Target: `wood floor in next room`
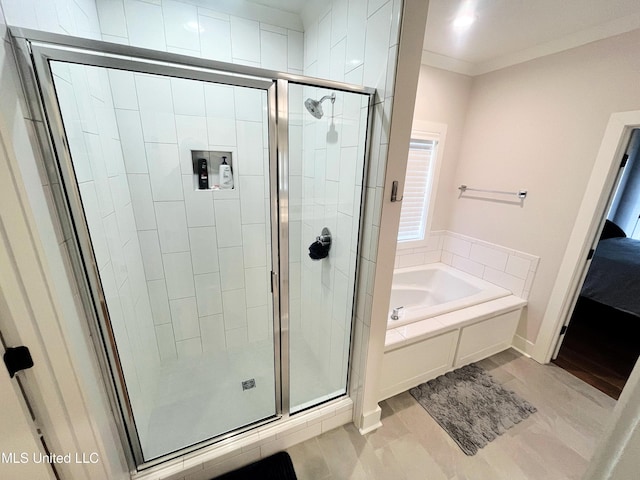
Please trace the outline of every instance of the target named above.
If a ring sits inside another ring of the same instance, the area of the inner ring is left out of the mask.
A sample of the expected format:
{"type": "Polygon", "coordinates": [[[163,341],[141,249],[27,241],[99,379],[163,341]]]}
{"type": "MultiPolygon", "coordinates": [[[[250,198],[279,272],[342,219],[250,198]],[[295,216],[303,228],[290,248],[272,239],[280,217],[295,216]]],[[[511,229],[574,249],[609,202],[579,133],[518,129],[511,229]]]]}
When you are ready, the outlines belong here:
{"type": "Polygon", "coordinates": [[[557,365],[612,397],[618,399],[640,355],[640,324],[638,316],[623,312],[580,296],[573,313],[569,327],[557,357],[553,362],[557,365]],[[608,328],[602,328],[605,323],[608,328]]]}
{"type": "Polygon", "coordinates": [[[345,480],[350,479],[379,480],[503,480],[540,479],[548,480],[581,479],[616,401],[555,365],[542,365],[509,349],[478,363],[499,382],[537,407],[537,412],[490,443],[474,456],[466,456],[409,393],[402,393],[381,403],[383,427],[362,437],[352,423],[331,431],[288,449],[299,480],[345,480]]]}

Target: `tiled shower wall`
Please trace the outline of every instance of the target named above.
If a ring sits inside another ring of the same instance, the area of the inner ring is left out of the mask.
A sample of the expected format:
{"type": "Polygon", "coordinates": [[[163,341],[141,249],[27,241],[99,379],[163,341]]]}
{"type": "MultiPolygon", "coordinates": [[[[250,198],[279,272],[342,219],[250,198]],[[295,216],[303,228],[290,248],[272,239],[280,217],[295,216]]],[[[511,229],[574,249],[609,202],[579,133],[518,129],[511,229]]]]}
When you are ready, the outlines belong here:
{"type": "Polygon", "coordinates": [[[391,112],[397,55],[402,0],[335,0],[331,2],[310,4],[303,12],[305,42],[304,59],[304,74],[376,88],[372,133],[370,140],[369,167],[366,173],[364,198],[365,210],[357,259],[359,267],[358,287],[355,300],[355,317],[350,372],[350,393],[355,402],[354,419],[357,426],[361,427],[362,418],[370,413],[363,404],[364,377],[369,339],[378,239],[384,186],[391,112]]]}
{"type": "MultiPolygon", "coordinates": [[[[293,73],[301,73],[303,66],[303,36],[300,22],[296,27],[295,22],[289,20],[275,24],[272,15],[267,22],[262,20],[255,13],[258,7],[254,3],[249,7],[235,9],[235,15],[202,7],[202,2],[159,0],[151,2],[140,0],[96,0],[103,39],[108,41],[175,53],[293,73]]],[[[287,20],[288,15],[280,15],[287,20]]]]}
{"type": "Polygon", "coordinates": [[[118,341],[119,354],[134,409],[143,420],[148,415],[149,395],[155,380],[154,374],[160,361],[135,221],[108,76],[106,70],[95,67],[54,63],[52,69],[73,162],[74,170],[92,240],[92,245],[104,292],[114,333],[118,341]]]}
{"type": "Polygon", "coordinates": [[[96,8],[96,2],[92,0],[3,0],[1,1],[8,24],[21,27],[37,29],[45,31],[94,39],[100,39],[101,35],[96,8]]]}
{"type": "Polygon", "coordinates": [[[244,346],[249,342],[265,340],[269,332],[268,274],[270,265],[267,165],[266,93],[259,90],[110,70],[114,101],[142,255],[160,355],[163,361],[244,346]],[[197,191],[191,159],[191,150],[230,151],[236,185],[233,190],[197,191]]]}
{"type": "MultiPolygon", "coordinates": [[[[112,88],[117,127],[116,137],[121,134],[126,176],[118,186],[132,190],[117,196],[128,200],[125,208],[133,209],[141,256],[126,259],[137,266],[143,263],[150,300],[143,303],[152,305],[156,332],[157,347],[163,360],[200,353],[203,343],[214,348],[238,345],[267,336],[272,325],[267,326],[268,300],[253,292],[267,290],[267,266],[270,238],[265,226],[268,190],[264,183],[262,163],[267,145],[263,134],[264,100],[240,95],[230,87],[197,86],[185,81],[112,71],[103,89],[112,88]],[[238,180],[238,191],[226,196],[221,192],[193,195],[186,159],[187,148],[231,151],[234,156],[243,155],[256,159],[238,180]],[[238,219],[241,207],[243,212],[241,227],[225,228],[232,218],[238,219]],[[243,197],[241,206],[238,194],[240,189],[252,193],[243,197]],[[251,151],[238,151],[236,143],[247,145],[251,151]],[[244,238],[248,241],[243,253],[239,245],[244,238]],[[252,103],[257,101],[258,110],[250,111],[252,103]],[[238,113],[237,122],[227,121],[238,113]],[[184,280],[184,288],[178,285],[178,278],[184,280]],[[222,312],[229,318],[222,323],[222,312]],[[205,202],[199,197],[211,195],[205,202]]],[[[187,3],[168,0],[149,2],[137,0],[72,0],[64,2],[2,0],[11,24],[53,32],[96,38],[148,48],[301,74],[303,66],[303,36],[300,25],[286,16],[281,25],[259,21],[255,13],[231,15],[187,3]]],[[[105,142],[110,156],[119,154],[113,143],[105,142]]],[[[83,99],[85,85],[77,88],[83,99]]],[[[105,250],[100,240],[96,250],[105,250]]],[[[98,148],[98,144],[88,144],[90,148],[98,148]]]]}
{"type": "Polygon", "coordinates": [[[399,248],[396,253],[395,268],[417,266],[432,263],[441,262],[497,285],[509,290],[515,295],[528,299],[540,259],[540,257],[449,231],[431,231],[428,240],[424,246],[412,248],[399,248]]]}
{"type": "MultiPolygon", "coordinates": [[[[337,92],[334,105],[328,99],[323,103],[324,115],[320,120],[315,118],[307,112],[295,113],[290,117],[290,130],[303,134],[302,150],[291,156],[291,175],[293,205],[301,205],[300,209],[293,209],[290,219],[290,229],[293,246],[292,262],[290,266],[292,291],[291,298],[291,343],[302,341],[309,347],[304,351],[313,353],[331,393],[345,388],[347,370],[360,213],[367,118],[368,96],[351,93],[337,92]],[[317,261],[309,259],[308,248],[325,226],[332,234],[332,245],[327,258],[317,261]]],[[[302,98],[318,99],[332,93],[328,90],[292,85],[289,91],[299,93],[292,102],[302,106],[302,98]]],[[[294,349],[291,369],[295,368],[296,358],[294,349]]]]}
{"type": "MultiPolygon", "coordinates": [[[[160,354],[163,360],[199,354],[204,351],[238,347],[267,338],[272,330],[268,292],[270,239],[268,206],[266,116],[266,103],[258,91],[229,87],[204,85],[184,80],[160,78],[112,71],[110,76],[134,209],[140,239],[160,354]],[[189,150],[231,151],[235,161],[241,159],[235,170],[237,189],[232,192],[194,192],[189,150]]],[[[102,35],[105,40],[205,58],[297,73],[302,71],[302,31],[237,15],[231,15],[183,2],[167,1],[158,2],[97,0],[102,35]]]]}

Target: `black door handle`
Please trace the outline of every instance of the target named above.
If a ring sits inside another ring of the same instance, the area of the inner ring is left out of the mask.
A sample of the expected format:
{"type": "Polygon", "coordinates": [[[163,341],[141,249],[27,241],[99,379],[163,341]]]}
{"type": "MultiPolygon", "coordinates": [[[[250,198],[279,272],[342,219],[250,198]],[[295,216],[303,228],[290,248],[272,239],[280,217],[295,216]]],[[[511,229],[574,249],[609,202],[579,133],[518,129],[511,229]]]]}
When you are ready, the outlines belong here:
{"type": "Polygon", "coordinates": [[[13,378],[16,372],[33,367],[34,363],[29,350],[26,346],[20,346],[16,347],[7,347],[3,359],[11,378],[13,378]]]}

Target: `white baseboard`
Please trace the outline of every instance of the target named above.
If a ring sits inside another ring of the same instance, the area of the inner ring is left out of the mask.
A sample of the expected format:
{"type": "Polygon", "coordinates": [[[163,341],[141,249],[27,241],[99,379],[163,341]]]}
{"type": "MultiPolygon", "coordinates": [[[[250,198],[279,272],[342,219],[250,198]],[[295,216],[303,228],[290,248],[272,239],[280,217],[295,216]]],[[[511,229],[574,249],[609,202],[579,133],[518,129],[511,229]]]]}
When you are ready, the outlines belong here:
{"type": "Polygon", "coordinates": [[[378,405],[375,410],[365,414],[363,412],[361,419],[359,431],[362,436],[373,431],[377,429],[382,426],[381,420],[381,409],[378,405]]]}
{"type": "Polygon", "coordinates": [[[523,337],[516,334],[513,339],[512,344],[512,348],[528,358],[532,358],[532,353],[534,349],[535,345],[534,343],[528,340],[523,337]]]}

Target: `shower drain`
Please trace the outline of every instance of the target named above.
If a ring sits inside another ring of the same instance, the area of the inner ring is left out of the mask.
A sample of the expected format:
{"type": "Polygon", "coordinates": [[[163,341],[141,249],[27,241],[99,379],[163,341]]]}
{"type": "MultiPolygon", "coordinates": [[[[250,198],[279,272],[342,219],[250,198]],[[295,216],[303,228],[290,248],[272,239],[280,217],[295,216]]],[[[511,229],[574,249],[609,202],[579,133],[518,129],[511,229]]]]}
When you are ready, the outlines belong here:
{"type": "Polygon", "coordinates": [[[253,378],[248,380],[242,381],[242,386],[243,390],[247,390],[253,388],[255,388],[256,384],[255,383],[255,378],[254,380],[253,378]]]}

